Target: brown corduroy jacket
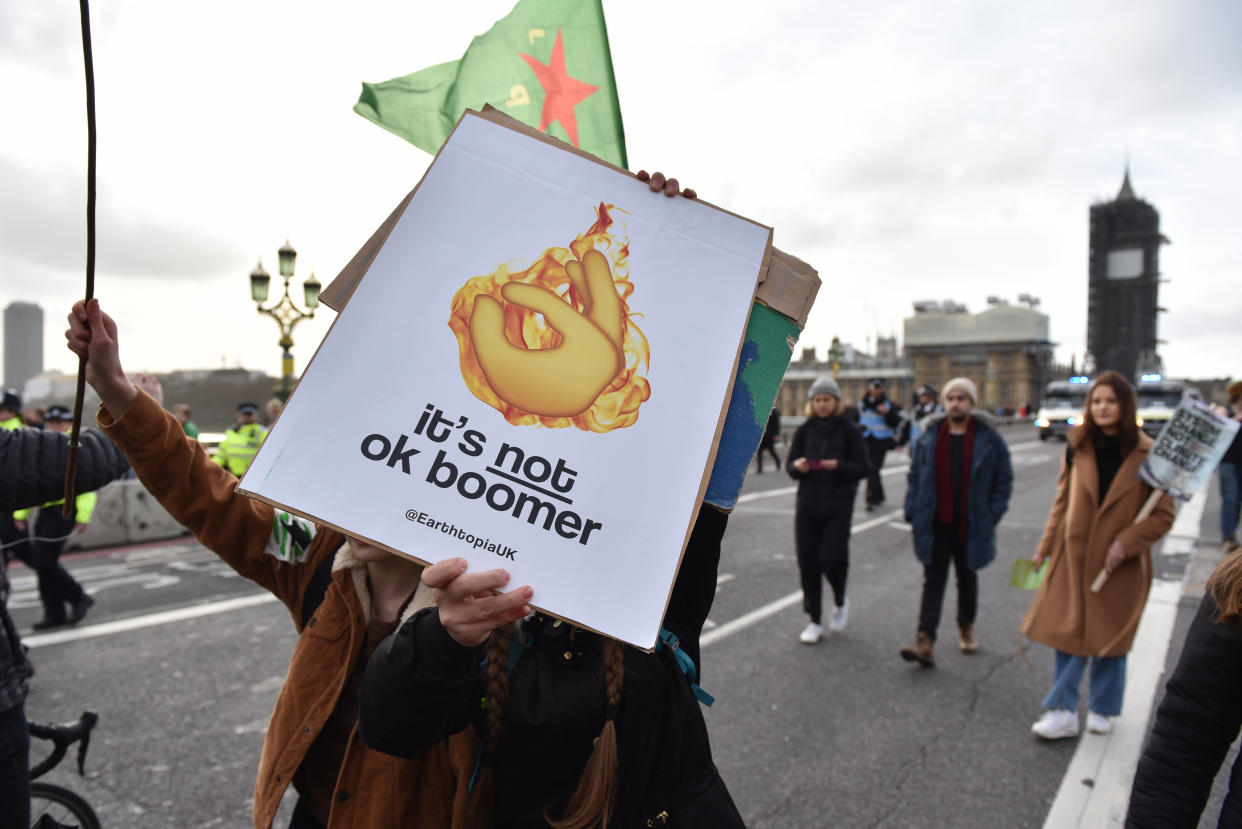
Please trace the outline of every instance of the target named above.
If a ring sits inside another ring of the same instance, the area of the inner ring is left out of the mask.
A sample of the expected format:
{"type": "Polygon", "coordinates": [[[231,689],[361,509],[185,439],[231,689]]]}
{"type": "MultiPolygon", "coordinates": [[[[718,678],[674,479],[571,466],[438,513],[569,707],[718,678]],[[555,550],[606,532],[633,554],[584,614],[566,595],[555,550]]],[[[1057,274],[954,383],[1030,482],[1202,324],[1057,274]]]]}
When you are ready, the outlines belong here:
{"type": "Polygon", "coordinates": [[[1032,639],[1069,654],[1083,656],[1119,656],[1129,653],[1149,591],[1152,575],[1150,547],[1170,530],[1176,513],[1171,496],[1161,496],[1152,512],[1140,523],[1133,523],[1152,489],[1138,478],[1138,470],[1154,442],[1150,437],[1140,433],[1138,445],[1123,460],[1101,504],[1099,500],[1099,480],[1094,448],[1089,441],[1074,451],[1071,465],[1062,464],[1056,496],[1037,550],[1049,561],[1048,570],[1019,630],[1032,639]],[[1127,559],[1110,575],[1099,593],[1091,593],[1089,588],[1103,567],[1108,549],[1114,540],[1121,541],[1127,559]]]}
{"type": "MultiPolygon", "coordinates": [[[[257,829],[270,828],[286,789],[339,699],[342,690],[366,643],[371,609],[365,566],[351,554],[342,534],[236,493],[237,478],[212,462],[198,442],[185,436],[178,421],[142,391],[129,410],[116,422],[101,408],[97,420],[125,452],[143,485],[176,519],[237,572],[274,594],[289,610],[300,635],[266,733],[255,786],[254,823],[257,829]],[[317,572],[331,558],[331,577],[318,604],[305,600],[317,572]],[[309,606],[315,610],[303,624],[302,612],[309,606]]],[[[353,729],[332,798],[329,829],[380,829],[384,827],[455,828],[463,825],[467,785],[475,763],[477,743],[473,728],[453,736],[415,759],[401,759],[368,748],[353,729]]],[[[426,591],[421,588],[411,605],[421,602],[426,591]]]]}

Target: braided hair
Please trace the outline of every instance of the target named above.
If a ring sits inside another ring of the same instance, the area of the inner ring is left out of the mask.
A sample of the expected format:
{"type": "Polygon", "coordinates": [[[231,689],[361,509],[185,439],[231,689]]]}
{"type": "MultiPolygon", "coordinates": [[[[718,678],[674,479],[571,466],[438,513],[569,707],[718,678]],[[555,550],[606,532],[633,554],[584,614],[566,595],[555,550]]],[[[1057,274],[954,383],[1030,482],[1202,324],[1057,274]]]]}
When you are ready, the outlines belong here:
{"type": "MultiPolygon", "coordinates": [[[[557,820],[545,815],[552,829],[588,829],[607,826],[615,810],[617,794],[618,747],[615,721],[619,706],[624,676],[624,646],[616,640],[606,639],[602,647],[606,708],[605,721],[567,806],[565,815],[557,820]]],[[[508,679],[510,652],[514,628],[506,626],[493,631],[489,639],[486,698],[483,726],[483,767],[473,797],[467,825],[480,829],[493,825],[496,792],[494,762],[501,735],[504,710],[508,700],[508,679]]]]}

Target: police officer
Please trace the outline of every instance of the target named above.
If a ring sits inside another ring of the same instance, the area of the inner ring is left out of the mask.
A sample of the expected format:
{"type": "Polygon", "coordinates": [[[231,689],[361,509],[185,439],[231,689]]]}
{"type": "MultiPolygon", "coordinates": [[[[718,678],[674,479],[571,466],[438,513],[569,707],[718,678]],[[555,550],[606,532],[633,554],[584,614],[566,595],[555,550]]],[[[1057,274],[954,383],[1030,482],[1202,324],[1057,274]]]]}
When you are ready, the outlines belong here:
{"type": "MultiPolygon", "coordinates": [[[[25,543],[22,539],[24,534],[18,530],[11,512],[0,513],[0,564],[6,565],[9,560],[20,552],[17,548],[25,543]]],[[[20,417],[22,401],[20,396],[14,388],[5,388],[0,395],[0,430],[10,431],[21,429],[24,425],[20,417]]]]}
{"type": "Polygon", "coordinates": [[[894,446],[895,430],[901,422],[901,411],[885,394],[885,380],[877,377],[870,381],[867,393],[858,405],[860,418],[859,422],[867,449],[870,464],[866,496],[866,510],[872,511],[886,500],[881,480],[881,471],[886,452],[894,446]]]}
{"type": "Polygon", "coordinates": [[[5,388],[0,397],[0,429],[11,430],[19,429],[24,425],[20,417],[22,406],[21,397],[14,388],[5,388]]]}
{"type": "MultiPolygon", "coordinates": [[[[84,531],[89,522],[97,500],[96,492],[83,492],[76,496],[73,510],[67,519],[62,513],[63,498],[43,503],[33,518],[33,536],[25,547],[18,547],[17,555],[37,573],[40,598],[44,612],[43,618],[32,626],[37,630],[44,630],[80,622],[95,601],[59,562],[60,555],[71,534],[84,531]]],[[[46,429],[68,434],[72,428],[73,412],[65,406],[53,405],[46,412],[46,429]]],[[[13,513],[19,529],[25,530],[26,523],[31,521],[28,509],[13,513]]]]}
{"type": "Polygon", "coordinates": [[[238,423],[226,431],[225,439],[220,443],[214,459],[217,464],[227,469],[239,478],[245,473],[266,436],[267,430],[261,423],[256,422],[257,405],[252,402],[243,402],[238,407],[238,423]]]}

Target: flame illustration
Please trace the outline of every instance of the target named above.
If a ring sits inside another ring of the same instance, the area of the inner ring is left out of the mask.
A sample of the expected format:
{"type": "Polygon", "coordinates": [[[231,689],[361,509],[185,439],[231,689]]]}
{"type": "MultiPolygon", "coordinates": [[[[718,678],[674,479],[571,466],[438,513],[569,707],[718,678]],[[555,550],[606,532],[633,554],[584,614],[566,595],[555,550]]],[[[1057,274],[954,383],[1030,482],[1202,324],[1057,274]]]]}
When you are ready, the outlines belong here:
{"type": "Polygon", "coordinates": [[[458,340],[461,374],[472,394],[499,411],[510,424],[562,428],[572,426],[601,434],[636,423],[640,405],[650,397],[651,389],[646,377],[650,360],[650,347],[627,304],[635,288],[629,277],[629,239],[613,231],[613,212],[625,212],[600,202],[595,223],[565,248],[549,247],[531,267],[512,273],[505,264],[489,275],[472,277],[454,294],[448,324],[458,340]],[[491,387],[477,359],[469,327],[477,297],[490,296],[504,307],[504,334],[510,344],[530,350],[552,349],[561,344],[562,335],[547,325],[542,314],[504,301],[500,293],[507,283],[523,283],[551,291],[580,313],[584,313],[584,298],[579,296],[564,266],[571,261],[580,261],[591,250],[602,252],[611,267],[613,283],[621,305],[623,368],[585,411],[573,416],[553,417],[529,413],[501,399],[491,387]]]}

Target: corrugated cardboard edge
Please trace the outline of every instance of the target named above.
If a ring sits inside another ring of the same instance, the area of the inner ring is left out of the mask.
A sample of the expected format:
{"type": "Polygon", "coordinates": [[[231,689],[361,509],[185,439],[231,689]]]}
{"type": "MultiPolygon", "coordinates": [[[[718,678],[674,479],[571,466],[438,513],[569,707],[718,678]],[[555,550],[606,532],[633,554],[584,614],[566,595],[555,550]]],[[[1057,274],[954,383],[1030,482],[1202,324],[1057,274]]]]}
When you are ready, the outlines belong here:
{"type": "MultiPolygon", "coordinates": [[[[434,163],[434,158],[421,180],[400,203],[320,295],[320,301],[338,312],[342,311],[421,185],[434,163]]],[[[667,613],[667,608],[699,510],[703,504],[728,411],[728,405],[737,376],[738,364],[745,339],[745,327],[739,333],[730,381],[724,392],[711,446],[702,473],[698,490],[682,543],[676,567],[665,598],[662,614],[667,613]]],[[[533,128],[486,105],[482,112],[467,110],[459,121],[458,126],[467,117],[480,117],[549,144],[625,175],[637,178],[634,174],[533,128]]],[[[766,281],[773,253],[771,228],[702,200],[695,199],[704,205],[767,230],[767,240],[761,261],[752,303],[757,299],[760,286],[766,281]]],[[[266,498],[239,486],[239,492],[317,522],[322,519],[307,515],[292,507],[266,498]]],[[[417,557],[381,544],[375,544],[397,554],[424,563],[417,557]]],[[[787,301],[786,295],[794,291],[774,291],[774,301],[787,301]]],[[[649,645],[631,644],[651,652],[659,641],[657,636],[649,645]]],[[[800,269],[782,266],[781,274],[803,273],[800,269]]],[[[583,628],[595,630],[572,619],[565,618],[569,622],[583,628]]],[[[708,503],[710,508],[728,512],[708,503]]],[[[814,271],[801,262],[805,270],[814,271]]],[[[786,256],[783,262],[794,258],[786,256]]]]}
{"type": "Polygon", "coordinates": [[[759,287],[756,298],[770,308],[794,321],[800,330],[804,329],[812,306],[817,296],[821,281],[816,270],[809,264],[792,255],[773,247],[766,275],[759,287]]]}

